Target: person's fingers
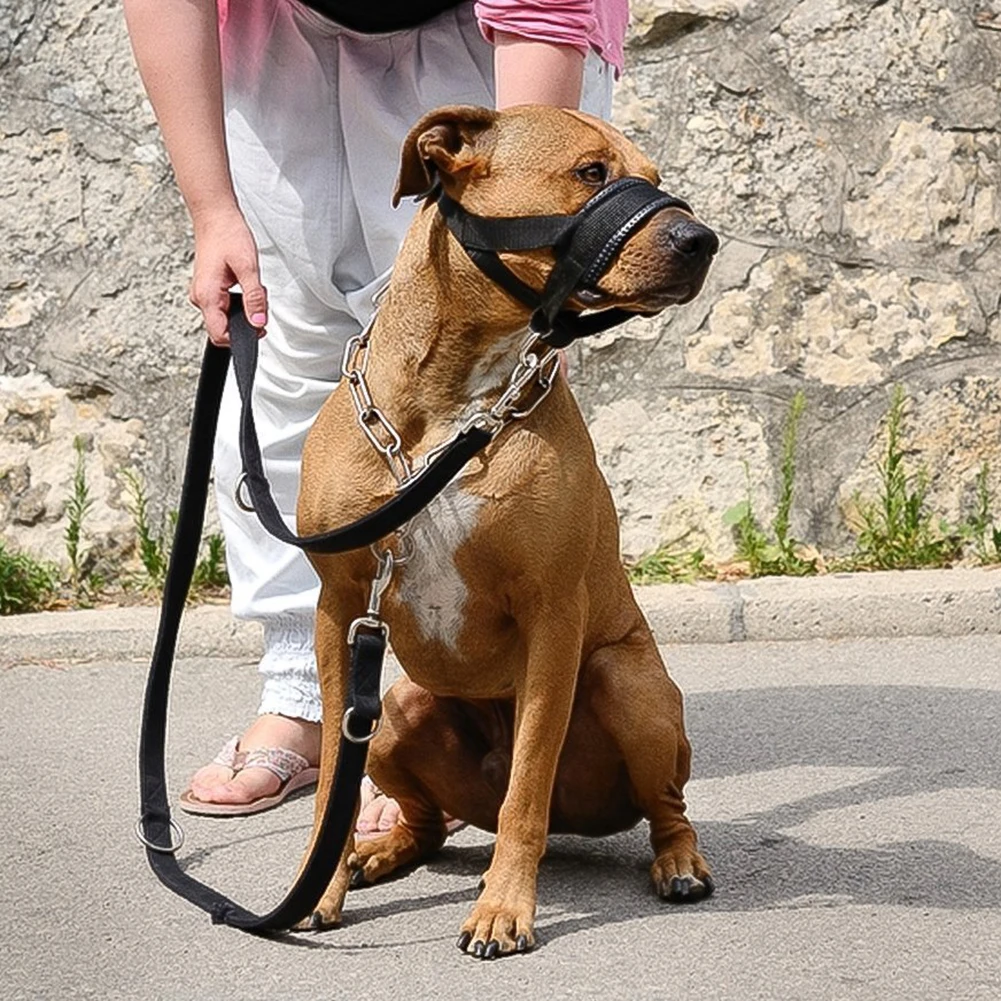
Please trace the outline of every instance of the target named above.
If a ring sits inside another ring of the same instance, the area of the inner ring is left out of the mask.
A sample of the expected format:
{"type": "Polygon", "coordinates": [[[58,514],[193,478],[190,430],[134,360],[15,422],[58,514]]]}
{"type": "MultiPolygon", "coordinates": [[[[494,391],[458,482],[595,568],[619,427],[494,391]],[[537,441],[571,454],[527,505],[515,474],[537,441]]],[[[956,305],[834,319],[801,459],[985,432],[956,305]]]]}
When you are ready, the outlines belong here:
{"type": "Polygon", "coordinates": [[[225,288],[220,288],[217,284],[211,285],[199,284],[196,279],[192,284],[189,299],[201,311],[207,334],[212,343],[218,347],[224,347],[230,344],[228,325],[229,293],[225,288]]]}
{"type": "Polygon", "coordinates": [[[228,312],[231,304],[229,290],[235,283],[241,286],[247,319],[263,337],[268,312],[267,293],[260,280],[257,248],[253,235],[239,211],[225,207],[219,212],[196,221],[195,242],[195,263],[190,295],[191,300],[202,312],[207,333],[211,341],[218,346],[227,346],[230,342],[228,312]]]}
{"type": "Polygon", "coordinates": [[[244,312],[249,323],[258,330],[260,335],[264,336],[268,315],[268,305],[267,292],[260,280],[258,263],[255,252],[250,255],[243,254],[232,262],[233,271],[242,293],[244,312]]]}

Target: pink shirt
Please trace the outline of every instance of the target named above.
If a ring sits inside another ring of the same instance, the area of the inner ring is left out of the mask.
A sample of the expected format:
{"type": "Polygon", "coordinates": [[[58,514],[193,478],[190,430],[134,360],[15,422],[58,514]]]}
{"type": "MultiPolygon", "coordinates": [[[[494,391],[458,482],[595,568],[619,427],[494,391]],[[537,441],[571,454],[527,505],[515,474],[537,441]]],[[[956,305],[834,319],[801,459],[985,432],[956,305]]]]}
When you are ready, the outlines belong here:
{"type": "Polygon", "coordinates": [[[477,0],[474,10],[486,40],[493,42],[493,30],[505,31],[532,39],[573,46],[584,54],[593,49],[621,73],[623,65],[623,44],[628,21],[628,0],[502,0],[477,0]]]}

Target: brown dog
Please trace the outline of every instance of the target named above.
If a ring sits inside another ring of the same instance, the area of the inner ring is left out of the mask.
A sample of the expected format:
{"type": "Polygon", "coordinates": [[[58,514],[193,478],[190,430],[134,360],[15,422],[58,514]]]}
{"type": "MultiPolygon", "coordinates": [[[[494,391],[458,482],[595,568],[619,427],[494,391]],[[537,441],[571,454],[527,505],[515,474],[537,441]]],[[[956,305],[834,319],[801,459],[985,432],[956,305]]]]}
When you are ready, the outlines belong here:
{"type": "MultiPolygon", "coordinates": [[[[349,847],[309,926],[336,925],[350,880],[371,882],[437,851],[445,837],[443,811],[498,834],[480,897],[461,928],[459,948],[487,957],[532,947],[538,867],[549,831],[601,835],[626,829],[647,817],[655,857],[651,871],[655,891],[667,900],[697,900],[712,892],[710,873],[684,809],[690,758],[679,691],[670,679],[621,566],[616,512],[573,395],[562,378],[528,419],[504,431],[411,526],[414,555],[396,568],[383,608],[395,651],[409,675],[386,694],[383,728],[371,745],[370,774],[400,804],[405,818],[383,837],[349,847]]],[[[409,230],[371,335],[367,380],[376,403],[398,431],[409,456],[421,456],[449,437],[474,408],[495,401],[514,366],[530,312],[482,274],[451,235],[434,204],[426,204],[409,230]]],[[[530,216],[574,213],[608,181],[632,175],[660,182],[653,165],[611,126],[583,114],[532,106],[503,113],[459,106],[433,112],[406,139],[396,197],[420,194],[436,175],[450,197],[481,216],[530,216]]],[[[298,516],[299,532],[316,533],[359,516],[391,497],[396,486],[385,461],[361,431],[344,382],[323,407],[306,444],[298,516]]],[[[653,312],[697,294],[719,241],[681,207],[660,210],[636,231],[597,286],[570,305],[653,312]]],[[[340,719],[345,689],[348,625],[364,611],[377,560],[369,550],[311,557],[322,581],[315,646],[326,720],[340,719]]],[[[523,281],[540,290],[553,263],[551,251],[505,253],[504,260],[523,281]]],[[[322,816],[335,766],[339,729],[325,725],[316,818],[322,816]]]]}

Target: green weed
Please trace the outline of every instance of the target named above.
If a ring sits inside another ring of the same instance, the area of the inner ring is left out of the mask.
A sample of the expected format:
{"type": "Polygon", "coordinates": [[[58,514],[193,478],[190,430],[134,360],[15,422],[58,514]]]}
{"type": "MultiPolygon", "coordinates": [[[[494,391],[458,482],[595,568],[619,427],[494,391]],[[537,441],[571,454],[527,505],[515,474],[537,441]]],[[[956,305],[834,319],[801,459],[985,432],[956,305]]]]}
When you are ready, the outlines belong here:
{"type": "Polygon", "coordinates": [[[85,458],[86,445],[82,437],[78,436],[73,439],[76,457],[71,494],[67,504],[68,523],[64,533],[64,539],[69,566],[69,586],[78,602],[85,603],[90,599],[90,593],[94,588],[94,582],[90,580],[86,568],[86,554],[82,547],[84,536],[84,524],[93,506],[93,502],[86,479],[85,458]]]}
{"type": "Polygon", "coordinates": [[[143,590],[161,588],[165,577],[169,556],[168,548],[163,530],[156,532],[152,529],[149,518],[149,500],[144,482],[134,470],[124,468],[121,473],[129,500],[128,508],[132,517],[136,534],[137,552],[143,571],[142,577],[133,583],[143,590]]]}
{"type": "Polygon", "coordinates": [[[985,460],[979,469],[975,482],[975,507],[966,524],[966,534],[972,543],[976,556],[981,564],[991,564],[1001,562],[1001,529],[994,524],[991,508],[991,497],[988,485],[989,465],[985,460]]]}
{"type": "MultiPolygon", "coordinates": [[[[132,470],[123,470],[122,474],[136,533],[138,555],[143,573],[129,583],[140,591],[159,591],[163,587],[169,563],[172,539],[177,523],[177,511],[170,511],[165,524],[159,531],[152,526],[149,513],[149,497],[143,480],[132,470]]],[[[192,596],[221,591],[230,584],[225,565],[224,539],[220,534],[211,534],[204,539],[205,553],[197,562],[193,573],[190,591],[192,596]]]]}
{"type": "Polygon", "coordinates": [[[751,576],[774,575],[794,575],[799,576],[815,573],[817,569],[815,560],[800,556],[801,544],[789,534],[791,512],[795,491],[796,469],[796,454],[800,423],[806,408],[805,394],[799,390],[791,400],[783,431],[780,473],[780,491],[776,514],[772,522],[770,535],[761,526],[753,510],[750,470],[745,461],[745,473],[747,484],[746,498],[723,514],[724,524],[733,528],[736,538],[738,560],[746,561],[751,576]]]}
{"type": "Polygon", "coordinates": [[[208,535],[204,541],[206,553],[197,563],[194,571],[191,588],[192,592],[199,593],[207,591],[219,591],[229,586],[229,580],[225,562],[225,553],[224,540],[221,534],[216,533],[208,535]]]}
{"type": "Polygon", "coordinates": [[[673,549],[673,544],[667,544],[646,555],[627,567],[630,581],[638,585],[673,582],[682,582],[689,583],[699,579],[713,578],[714,572],[705,560],[705,554],[701,548],[691,551],[678,551],[673,549]]]}
{"type": "Polygon", "coordinates": [[[948,566],[962,554],[962,533],[941,521],[937,524],[927,505],[928,475],[923,467],[908,473],[902,439],[909,401],[900,385],[894,387],[886,420],[886,446],[883,459],[877,466],[880,483],[876,500],[863,501],[856,494],[856,503],[861,523],[857,536],[857,549],[852,559],[856,566],[883,569],[900,569],[948,566]]]}
{"type": "Polygon", "coordinates": [[[59,579],[58,569],[52,564],[39,561],[25,553],[8,550],[5,544],[0,540],[0,616],[37,611],[47,607],[55,595],[59,579]]]}

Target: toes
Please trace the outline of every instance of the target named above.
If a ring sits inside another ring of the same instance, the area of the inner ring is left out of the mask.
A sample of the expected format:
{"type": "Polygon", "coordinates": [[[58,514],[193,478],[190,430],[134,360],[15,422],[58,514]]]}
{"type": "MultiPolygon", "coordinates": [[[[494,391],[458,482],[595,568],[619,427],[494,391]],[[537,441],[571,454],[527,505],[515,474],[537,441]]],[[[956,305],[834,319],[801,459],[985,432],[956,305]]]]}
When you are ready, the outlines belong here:
{"type": "Polygon", "coordinates": [[[503,956],[527,952],[534,946],[534,940],[530,928],[525,928],[531,921],[519,920],[513,913],[501,911],[490,915],[481,914],[479,921],[471,916],[455,944],[460,950],[478,959],[490,960],[503,956]]]}
{"type": "Polygon", "coordinates": [[[509,940],[502,942],[495,938],[491,938],[485,941],[481,938],[473,939],[471,932],[462,932],[456,944],[461,951],[466,952],[475,958],[490,960],[503,956],[529,952],[534,945],[526,934],[521,934],[513,942],[509,940]]]}
{"type": "Polygon", "coordinates": [[[320,910],[316,910],[310,915],[294,926],[294,930],[301,931],[322,931],[334,928],[339,926],[340,922],[339,918],[325,916],[320,910]]]}
{"type": "Polygon", "coordinates": [[[693,903],[706,898],[711,895],[715,887],[711,879],[708,875],[701,879],[691,874],[672,877],[670,880],[661,880],[656,882],[656,890],[661,898],[673,903],[693,903]]]}
{"type": "Polygon", "coordinates": [[[393,828],[400,818],[401,812],[398,804],[380,791],[373,794],[371,799],[363,805],[360,811],[356,826],[357,831],[364,834],[375,834],[387,832],[393,828]]]}

